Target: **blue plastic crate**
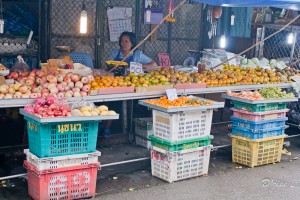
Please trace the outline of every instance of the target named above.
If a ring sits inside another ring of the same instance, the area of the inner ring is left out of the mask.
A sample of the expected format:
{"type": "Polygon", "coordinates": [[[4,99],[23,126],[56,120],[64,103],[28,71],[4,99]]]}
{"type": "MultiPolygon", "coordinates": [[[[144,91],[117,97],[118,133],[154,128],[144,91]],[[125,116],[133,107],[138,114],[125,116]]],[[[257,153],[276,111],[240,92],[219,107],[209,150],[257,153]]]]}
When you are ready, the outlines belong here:
{"type": "Polygon", "coordinates": [[[270,137],[279,136],[284,134],[285,130],[288,126],[279,127],[268,129],[263,130],[259,131],[253,131],[253,130],[240,127],[236,126],[232,126],[232,135],[246,137],[244,138],[253,139],[260,139],[270,137]]]}
{"type": "Polygon", "coordinates": [[[255,130],[260,130],[274,128],[279,127],[283,127],[288,119],[288,118],[285,117],[285,118],[274,119],[261,121],[256,122],[254,121],[243,119],[231,116],[232,121],[233,119],[233,124],[234,126],[238,126],[242,128],[245,128],[255,130]]]}
{"type": "Polygon", "coordinates": [[[48,157],[61,156],[73,154],[78,154],[94,152],[96,150],[96,146],[98,130],[98,125],[99,121],[87,121],[79,122],[75,121],[73,122],[45,123],[41,123],[25,116],[24,118],[27,122],[27,128],[29,144],[29,148],[30,152],[34,154],[40,158],[48,157]]]}

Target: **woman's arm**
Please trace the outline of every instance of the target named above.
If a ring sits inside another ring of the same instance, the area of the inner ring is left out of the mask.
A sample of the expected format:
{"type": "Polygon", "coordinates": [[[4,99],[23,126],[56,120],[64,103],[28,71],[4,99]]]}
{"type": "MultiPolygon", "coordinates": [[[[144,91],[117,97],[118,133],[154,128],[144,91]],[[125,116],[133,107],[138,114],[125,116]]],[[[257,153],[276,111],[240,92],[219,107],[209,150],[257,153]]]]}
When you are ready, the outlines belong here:
{"type": "Polygon", "coordinates": [[[142,65],[143,69],[145,69],[153,67],[157,67],[158,66],[156,62],[152,59],[150,63],[146,64],[144,64],[142,65]]]}

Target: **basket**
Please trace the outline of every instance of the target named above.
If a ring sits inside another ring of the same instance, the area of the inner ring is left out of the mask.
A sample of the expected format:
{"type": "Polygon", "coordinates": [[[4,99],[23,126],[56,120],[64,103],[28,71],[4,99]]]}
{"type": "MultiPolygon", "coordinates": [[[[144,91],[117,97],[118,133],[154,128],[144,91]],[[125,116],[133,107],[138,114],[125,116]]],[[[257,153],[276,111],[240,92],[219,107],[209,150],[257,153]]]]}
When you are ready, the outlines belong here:
{"type": "Polygon", "coordinates": [[[209,161],[210,157],[210,152],[212,148],[212,144],[208,146],[200,147],[193,149],[184,150],[175,152],[170,152],[154,147],[151,151],[151,163],[152,175],[162,179],[171,183],[175,181],[186,179],[193,177],[204,175],[208,174],[209,161]]]}
{"type": "Polygon", "coordinates": [[[233,120],[233,124],[234,126],[238,126],[242,128],[251,129],[255,131],[255,130],[262,131],[265,129],[268,129],[280,127],[284,127],[285,123],[288,119],[289,118],[282,118],[278,119],[266,120],[258,122],[237,118],[232,116],[231,119],[233,120]]]}
{"type": "Polygon", "coordinates": [[[41,123],[25,116],[23,117],[27,122],[27,128],[29,144],[29,148],[30,152],[34,154],[40,158],[48,157],[61,156],[73,154],[77,154],[90,153],[96,151],[96,145],[98,130],[98,121],[87,121],[79,122],[81,121],[71,122],[61,122],[45,123],[41,123]]]}
{"type": "Polygon", "coordinates": [[[145,138],[148,138],[148,136],[153,134],[153,131],[152,118],[139,118],[135,120],[135,134],[141,136],[145,138]]]}
{"type": "Polygon", "coordinates": [[[193,112],[187,112],[167,113],[155,110],[153,110],[153,128],[154,136],[161,139],[166,140],[170,142],[178,142],[184,140],[194,139],[210,135],[213,110],[211,109],[209,110],[200,110],[193,112]]]}
{"type": "Polygon", "coordinates": [[[278,136],[270,138],[266,138],[262,139],[254,140],[247,139],[239,136],[235,136],[231,135],[232,139],[232,162],[239,163],[248,166],[252,168],[253,167],[267,164],[271,163],[280,162],[282,153],[283,142],[286,135],[278,136]]]}
{"type": "Polygon", "coordinates": [[[233,126],[232,129],[232,134],[238,136],[251,139],[260,139],[270,137],[279,136],[284,134],[285,130],[288,126],[285,126],[273,128],[260,130],[253,130],[240,127],[236,126],[233,126]]]}
{"type": "Polygon", "coordinates": [[[149,138],[151,141],[151,145],[164,150],[172,152],[177,151],[191,149],[200,147],[205,146],[207,146],[211,144],[211,141],[214,137],[211,135],[200,138],[195,139],[187,140],[182,141],[173,143],[174,142],[170,142],[156,138],[152,135],[150,135],[149,138]]]}
{"type": "Polygon", "coordinates": [[[136,135],[135,137],[135,141],[136,145],[143,147],[147,149],[150,149],[151,145],[151,142],[147,139],[146,139],[143,137],[136,135]]]}
{"type": "Polygon", "coordinates": [[[242,110],[246,110],[252,112],[263,112],[268,111],[279,110],[286,109],[286,103],[268,103],[252,104],[236,101],[232,100],[233,105],[234,103],[234,108],[242,110]]]}
{"type": "Polygon", "coordinates": [[[265,120],[269,120],[276,119],[284,118],[286,117],[286,113],[290,110],[286,109],[272,111],[260,112],[251,112],[242,110],[234,109],[236,108],[231,108],[231,109],[233,112],[233,116],[239,118],[241,118],[247,120],[251,120],[256,122],[265,120]]]}
{"type": "Polygon", "coordinates": [[[77,166],[57,169],[54,169],[50,171],[38,171],[35,167],[25,160],[24,163],[24,167],[27,168],[28,188],[28,193],[31,198],[35,200],[43,200],[66,199],[79,199],[86,198],[95,197],[95,193],[97,177],[97,172],[100,165],[99,162],[94,164],[77,166]]]}
{"type": "Polygon", "coordinates": [[[24,152],[26,155],[26,160],[38,170],[44,170],[62,168],[67,167],[71,167],[85,165],[96,163],[98,162],[98,157],[101,156],[101,152],[97,151],[93,152],[94,153],[82,154],[78,154],[65,156],[61,156],[45,158],[39,158],[30,152],[29,149],[25,149],[24,152]]]}

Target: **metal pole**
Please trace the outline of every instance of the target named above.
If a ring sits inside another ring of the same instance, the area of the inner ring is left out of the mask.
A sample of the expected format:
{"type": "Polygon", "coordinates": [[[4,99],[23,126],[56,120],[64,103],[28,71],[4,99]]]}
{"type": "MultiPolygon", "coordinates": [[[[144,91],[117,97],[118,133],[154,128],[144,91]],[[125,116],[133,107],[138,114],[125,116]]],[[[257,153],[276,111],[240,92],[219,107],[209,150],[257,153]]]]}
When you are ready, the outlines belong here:
{"type": "Polygon", "coordinates": [[[148,160],[152,158],[150,157],[143,157],[145,158],[141,158],[129,160],[117,162],[105,164],[101,165],[101,169],[103,167],[113,166],[123,164],[134,162],[142,161],[144,160],[148,160]]]}
{"type": "Polygon", "coordinates": [[[123,127],[123,133],[126,134],[127,134],[127,129],[128,125],[127,122],[128,124],[127,117],[127,102],[128,101],[124,100],[122,102],[122,109],[123,125],[122,123],[123,127]]]}
{"type": "Polygon", "coordinates": [[[129,142],[131,142],[132,144],[133,140],[133,133],[134,135],[133,130],[133,100],[131,100],[130,111],[130,127],[129,138],[129,142]]]}

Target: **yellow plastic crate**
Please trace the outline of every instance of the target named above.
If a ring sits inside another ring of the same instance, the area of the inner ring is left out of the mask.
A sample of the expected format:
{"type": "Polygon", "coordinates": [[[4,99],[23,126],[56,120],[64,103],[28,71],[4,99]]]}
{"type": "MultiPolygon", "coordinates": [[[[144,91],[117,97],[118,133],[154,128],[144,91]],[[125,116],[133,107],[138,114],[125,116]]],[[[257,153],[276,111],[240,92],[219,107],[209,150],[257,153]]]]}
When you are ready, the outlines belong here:
{"type": "Polygon", "coordinates": [[[232,139],[232,162],[239,163],[248,166],[252,168],[253,167],[267,164],[271,163],[280,162],[281,158],[284,139],[287,136],[285,135],[278,136],[266,138],[261,139],[253,140],[238,136],[231,135],[232,139]]]}

